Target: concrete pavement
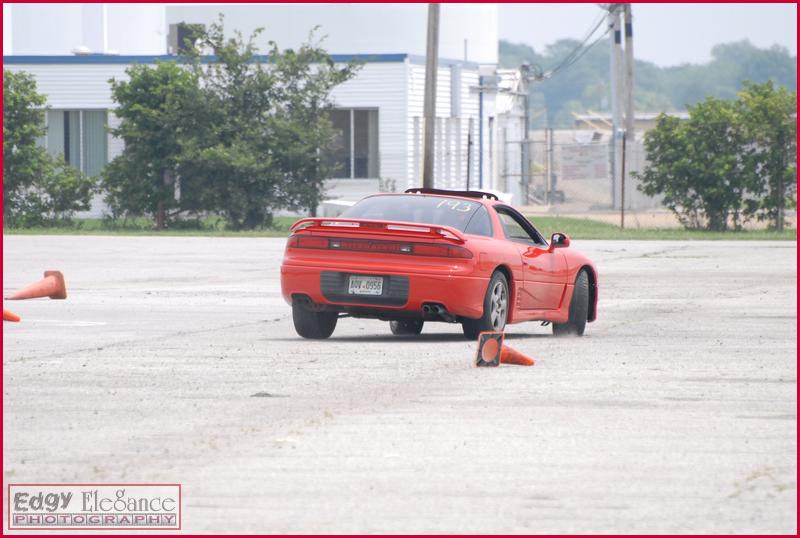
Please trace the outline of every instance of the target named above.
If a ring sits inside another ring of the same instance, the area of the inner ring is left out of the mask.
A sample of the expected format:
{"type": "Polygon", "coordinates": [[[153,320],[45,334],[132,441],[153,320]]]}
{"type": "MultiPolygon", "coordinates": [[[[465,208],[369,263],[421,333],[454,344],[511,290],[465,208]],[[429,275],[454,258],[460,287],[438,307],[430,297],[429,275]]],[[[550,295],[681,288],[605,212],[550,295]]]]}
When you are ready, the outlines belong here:
{"type": "Polygon", "coordinates": [[[280,297],[278,270],[285,240],[264,238],[4,236],[4,294],[38,279],[45,268],[64,271],[70,298],[5,303],[24,318],[20,324],[4,323],[4,482],[182,482],[184,529],[189,532],[700,532],[796,532],[797,483],[796,366],[796,242],[572,242],[594,259],[600,272],[599,317],[583,338],[554,339],[547,328],[527,323],[508,327],[507,344],[538,359],[535,367],[472,368],[475,345],[462,339],[460,325],[428,324],[419,338],[393,337],[384,321],[342,319],[330,341],[305,341],[294,335],[290,309],[280,297]]]}

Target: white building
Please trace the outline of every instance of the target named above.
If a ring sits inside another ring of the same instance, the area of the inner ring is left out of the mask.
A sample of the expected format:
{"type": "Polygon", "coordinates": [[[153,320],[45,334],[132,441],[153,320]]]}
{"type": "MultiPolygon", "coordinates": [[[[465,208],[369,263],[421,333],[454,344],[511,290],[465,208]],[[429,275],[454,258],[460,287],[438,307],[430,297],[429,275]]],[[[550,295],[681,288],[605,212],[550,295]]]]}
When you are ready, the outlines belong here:
{"type": "MultiPolygon", "coordinates": [[[[175,58],[167,54],[170,25],[182,22],[210,24],[223,12],[226,32],[241,31],[246,37],[257,27],[266,28],[257,41],[262,52],[268,50],[267,40],[275,40],[281,48],[298,47],[318,25],[317,35],[326,37],[322,44],[339,63],[356,59],[364,64],[355,77],[332,91],[335,108],[331,119],[343,134],[343,149],[332,157],[341,165],[329,184],[329,196],[353,199],[391,185],[397,190],[421,184],[426,17],[427,5],[258,5],[4,4],[4,68],[34,74],[40,92],[47,96],[48,135],[43,142],[51,152],[63,154],[69,162],[93,175],[122,150],[122,143],[106,133],[103,126],[115,124],[109,78],[124,79],[128,65],[175,58]]],[[[492,75],[496,69],[498,49],[496,5],[442,5],[439,69],[437,83],[437,119],[434,175],[437,188],[465,188],[469,176],[470,187],[499,188],[493,154],[496,138],[494,116],[496,92],[479,92],[483,75],[492,75]]]]}
{"type": "Polygon", "coordinates": [[[503,69],[497,71],[498,79],[498,92],[496,97],[497,135],[497,147],[494,174],[496,178],[496,188],[501,191],[512,193],[514,200],[522,205],[527,204],[523,182],[522,146],[525,135],[526,123],[524,98],[519,94],[523,88],[520,70],[503,69]]]}

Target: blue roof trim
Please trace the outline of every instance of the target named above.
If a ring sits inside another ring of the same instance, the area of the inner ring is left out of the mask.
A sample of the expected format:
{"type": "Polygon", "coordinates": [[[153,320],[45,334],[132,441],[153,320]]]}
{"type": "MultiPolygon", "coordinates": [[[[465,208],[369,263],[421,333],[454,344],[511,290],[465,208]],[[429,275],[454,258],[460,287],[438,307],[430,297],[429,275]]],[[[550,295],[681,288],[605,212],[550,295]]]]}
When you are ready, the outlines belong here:
{"type": "Polygon", "coordinates": [[[128,55],[122,56],[93,54],[95,55],[19,55],[3,56],[3,63],[8,64],[119,64],[142,63],[151,63],[155,61],[168,61],[176,58],[168,55],[128,55]]]}
{"type": "MultiPolygon", "coordinates": [[[[169,55],[118,55],[90,54],[88,55],[17,55],[3,56],[3,64],[10,64],[118,64],[151,63],[158,61],[173,61],[178,60],[179,56],[169,55]]],[[[332,54],[332,59],[338,63],[345,63],[353,61],[368,63],[388,63],[403,62],[410,56],[406,54],[332,54]]],[[[257,55],[262,62],[268,59],[268,55],[257,55]]],[[[213,61],[213,56],[203,58],[207,61],[213,61]]]]}
{"type": "MultiPolygon", "coordinates": [[[[179,56],[169,55],[118,55],[91,54],[87,55],[15,55],[3,56],[3,63],[11,65],[15,64],[20,65],[95,64],[122,64],[153,63],[157,61],[173,61],[178,60],[179,56]]],[[[335,54],[331,55],[334,62],[345,63],[353,61],[367,63],[395,63],[407,61],[417,64],[425,64],[425,56],[400,53],[394,54],[335,54]]],[[[440,58],[439,66],[461,65],[472,68],[478,68],[480,64],[473,62],[440,58]]],[[[268,55],[257,55],[262,62],[268,60],[268,55]]],[[[205,61],[213,61],[213,56],[206,56],[205,61]]]]}
{"type": "MultiPolygon", "coordinates": [[[[454,65],[459,65],[465,67],[476,69],[480,67],[480,63],[468,61],[440,58],[438,62],[439,67],[448,67],[454,65]]],[[[425,56],[421,55],[409,54],[408,58],[411,63],[424,65],[426,62],[425,56]]]]}

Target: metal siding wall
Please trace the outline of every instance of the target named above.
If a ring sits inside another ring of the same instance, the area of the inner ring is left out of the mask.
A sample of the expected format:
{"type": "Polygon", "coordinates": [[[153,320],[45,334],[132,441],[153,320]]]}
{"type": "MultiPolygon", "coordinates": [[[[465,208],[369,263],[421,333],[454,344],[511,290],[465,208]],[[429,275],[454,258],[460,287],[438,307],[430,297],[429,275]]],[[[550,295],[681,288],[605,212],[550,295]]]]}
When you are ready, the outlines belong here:
{"type": "MultiPolygon", "coordinates": [[[[473,118],[473,133],[470,178],[470,188],[476,189],[479,185],[479,154],[480,150],[479,141],[479,92],[473,88],[479,87],[479,77],[477,69],[463,69],[462,74],[462,115],[465,119],[462,123],[462,134],[464,141],[464,157],[461,168],[461,186],[466,186],[466,161],[467,135],[469,131],[469,118],[473,118]]],[[[489,146],[484,142],[484,159],[489,146]]],[[[484,123],[486,118],[484,113],[484,123]]],[[[485,94],[484,99],[488,98],[485,94]]]]}
{"type": "MultiPolygon", "coordinates": [[[[476,68],[461,67],[461,101],[459,121],[450,120],[451,108],[450,104],[451,89],[450,82],[451,70],[449,66],[439,67],[437,82],[437,118],[445,118],[452,123],[449,148],[440,142],[440,136],[436,136],[434,178],[436,187],[460,189],[466,187],[466,169],[467,137],[469,130],[469,118],[473,118],[475,134],[472,148],[471,187],[478,186],[478,130],[479,94],[474,88],[478,86],[478,72],[476,68]],[[449,162],[450,172],[444,168],[449,162]]],[[[407,137],[409,152],[406,162],[408,167],[408,187],[421,185],[421,141],[423,128],[425,65],[409,64],[408,89],[408,122],[407,137]],[[419,117],[419,131],[415,140],[414,117],[419,117]],[[417,153],[420,157],[415,159],[417,153]]],[[[484,143],[484,158],[488,150],[488,144],[484,143]]]]}
{"type": "Polygon", "coordinates": [[[407,145],[410,150],[406,163],[407,170],[406,177],[406,188],[422,185],[422,170],[423,162],[422,139],[424,135],[424,95],[425,73],[424,66],[413,64],[407,64],[407,119],[408,123],[407,136],[407,145]]]}
{"type": "MultiPolygon", "coordinates": [[[[421,158],[414,159],[419,142],[414,135],[414,117],[423,118],[424,66],[406,61],[393,63],[366,63],[357,73],[355,77],[331,91],[334,105],[343,108],[377,108],[379,112],[379,178],[398,180],[398,189],[417,185],[420,181],[421,158]]],[[[48,106],[63,109],[113,109],[109,82],[109,78],[126,79],[125,64],[75,65],[7,65],[6,69],[29,72],[35,76],[39,91],[48,96],[48,106]]],[[[437,159],[436,177],[448,178],[447,187],[458,188],[465,186],[468,119],[473,118],[475,130],[471,176],[473,187],[478,183],[478,92],[474,89],[478,84],[478,72],[476,67],[463,67],[461,71],[461,121],[451,122],[450,159],[443,155],[437,159]]],[[[450,118],[451,70],[449,66],[441,66],[437,82],[437,117],[450,118]]],[[[109,135],[108,146],[109,159],[113,159],[121,151],[122,143],[109,135]]],[[[109,124],[115,126],[117,119],[109,113],[109,124]]],[[[439,143],[436,151],[447,151],[443,144],[439,143]]],[[[484,144],[484,155],[488,150],[488,145],[484,144]]],[[[423,125],[419,122],[419,137],[423,125]]]]}
{"type": "Polygon", "coordinates": [[[125,70],[128,66],[123,64],[75,65],[58,65],[38,64],[34,65],[8,64],[3,67],[14,72],[24,71],[33,75],[36,79],[38,92],[47,95],[47,105],[56,109],[108,109],[113,107],[109,79],[113,77],[119,79],[128,79],[125,70]]]}
{"type": "Polygon", "coordinates": [[[344,108],[378,108],[378,115],[379,172],[380,178],[400,180],[405,180],[407,173],[406,161],[408,150],[406,135],[406,82],[405,63],[380,63],[366,64],[359,70],[354,78],[335,88],[331,95],[334,106],[344,108]]]}

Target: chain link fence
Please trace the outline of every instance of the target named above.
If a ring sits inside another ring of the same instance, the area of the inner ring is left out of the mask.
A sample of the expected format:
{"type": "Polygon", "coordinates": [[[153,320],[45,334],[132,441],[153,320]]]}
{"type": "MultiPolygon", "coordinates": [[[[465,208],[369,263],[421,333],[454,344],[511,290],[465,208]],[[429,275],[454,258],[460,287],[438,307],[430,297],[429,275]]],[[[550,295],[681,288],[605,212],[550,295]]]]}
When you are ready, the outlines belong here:
{"type": "MultiPolygon", "coordinates": [[[[498,186],[503,190],[517,193],[522,205],[544,205],[557,206],[565,212],[587,212],[620,209],[622,193],[621,170],[614,171],[611,154],[613,146],[610,133],[584,130],[564,130],[540,129],[530,132],[528,144],[529,173],[524,177],[519,170],[523,169],[521,147],[524,142],[511,139],[501,140],[498,186]]],[[[647,196],[638,190],[638,182],[631,173],[643,170],[646,160],[642,140],[626,141],[625,210],[638,211],[661,208],[658,199],[647,196]]]]}

